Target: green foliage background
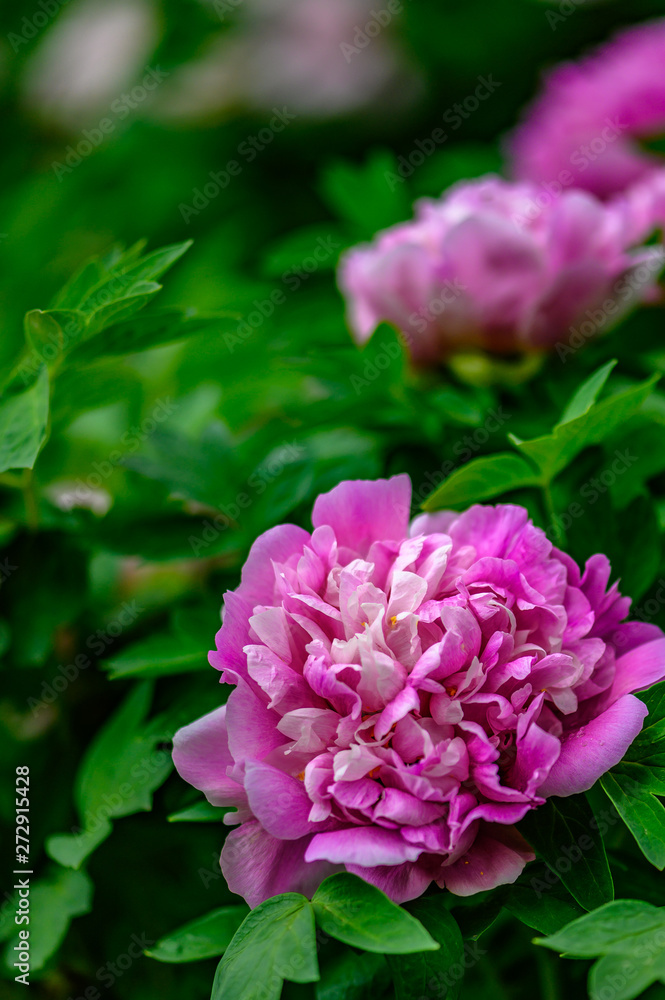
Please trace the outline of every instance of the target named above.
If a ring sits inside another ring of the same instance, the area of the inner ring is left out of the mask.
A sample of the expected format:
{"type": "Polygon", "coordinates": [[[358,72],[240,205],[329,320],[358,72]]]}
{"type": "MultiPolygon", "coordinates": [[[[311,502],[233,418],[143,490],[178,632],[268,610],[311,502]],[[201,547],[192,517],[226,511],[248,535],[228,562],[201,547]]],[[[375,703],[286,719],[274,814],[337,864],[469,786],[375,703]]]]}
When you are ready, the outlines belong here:
{"type": "MultiPolygon", "coordinates": [[[[171,772],[169,742],[177,727],[216,706],[224,696],[207,664],[224,590],[233,587],[256,534],[285,519],[306,525],[313,498],[342,479],[410,472],[416,504],[452,507],[501,496],[523,503],[551,538],[579,560],[604,550],[642,617],[665,626],[665,397],[657,379],[665,370],[662,307],[643,308],[563,362],[554,356],[539,366],[469,357],[448,370],[418,376],[410,371],[395,331],[382,327],[362,352],[350,340],[333,274],[340,250],[409,215],[414,197],[438,194],[456,180],[503,168],[502,139],[535,91],[542,68],[579,53],[620,26],[665,12],[657,0],[550,4],[536,0],[409,0],[393,30],[422,78],[421,94],[407,110],[383,106],[319,121],[300,114],[195,215],[181,209],[274,114],[237,108],[214,126],[169,127],[142,107],[69,172],[53,169],[81,139],[30,112],[22,96],[30,59],[52,23],[14,50],[9,39],[38,8],[31,1],[1,8],[3,154],[0,160],[0,542],[0,694],[2,860],[13,869],[15,768],[30,767],[33,994],[39,1000],[149,1000],[208,996],[218,958],[246,913],[224,885],[217,862],[224,831],[219,815],[171,772]],[[403,158],[489,75],[500,85],[407,180],[390,182],[403,158]],[[174,930],[201,918],[205,929],[168,938],[174,930]]],[[[465,955],[464,997],[584,997],[592,958],[597,993],[631,945],[599,940],[574,963],[557,959],[560,928],[613,898],[638,901],[657,931],[664,901],[665,832],[662,698],[656,697],[647,743],[567,815],[541,817],[542,829],[529,830],[541,858],[513,888],[465,901],[448,899],[436,915],[428,898],[411,907],[443,949],[399,959],[319,933],[320,982],[285,983],[283,996],[337,1000],[375,996],[458,995],[462,978],[436,979],[465,955]],[[552,886],[546,863],[557,863],[545,832],[586,823],[591,810],[611,818],[586,867],[552,886]],[[531,942],[535,932],[553,936],[546,949],[531,942]]],[[[229,25],[198,0],[160,0],[160,39],[148,65],[172,74],[229,25]]],[[[11,967],[16,901],[8,873],[0,913],[3,960],[0,998],[19,996],[11,967]]],[[[657,969],[621,996],[665,997],[657,969]]]]}

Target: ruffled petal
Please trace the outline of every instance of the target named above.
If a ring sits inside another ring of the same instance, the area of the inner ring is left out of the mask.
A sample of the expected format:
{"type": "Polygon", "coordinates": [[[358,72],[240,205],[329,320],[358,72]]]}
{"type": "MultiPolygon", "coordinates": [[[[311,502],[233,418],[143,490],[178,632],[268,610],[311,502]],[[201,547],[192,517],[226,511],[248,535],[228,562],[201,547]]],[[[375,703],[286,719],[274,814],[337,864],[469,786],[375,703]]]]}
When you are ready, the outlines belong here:
{"type": "Polygon", "coordinates": [[[406,861],[415,861],[423,851],[419,848],[405,842],[399,832],[382,829],[377,827],[359,826],[340,830],[314,834],[306,851],[306,861],[326,860],[334,863],[367,867],[400,865],[406,861]]]}
{"type": "Polygon", "coordinates": [[[345,481],[329,492],[318,497],[314,505],[312,519],[315,529],[326,524],[333,528],[339,545],[364,557],[374,541],[402,541],[407,533],[411,499],[411,483],[408,475],[398,475],[388,480],[364,481],[345,481]]]}
{"type": "Polygon", "coordinates": [[[271,835],[283,840],[294,840],[304,836],[316,829],[319,824],[309,822],[308,818],[312,803],[305,789],[303,782],[266,763],[252,761],[247,764],[244,784],[251,810],[264,828],[271,835]]]}
{"type": "Polygon", "coordinates": [[[229,750],[226,720],[226,706],[222,706],[176,732],[173,741],[173,758],[176,769],[182,778],[204,793],[207,799],[215,806],[239,806],[246,803],[246,796],[242,786],[227,776],[227,769],[231,768],[234,762],[229,750]]]}
{"type": "Polygon", "coordinates": [[[262,760],[273,750],[284,744],[286,740],[277,728],[280,718],[278,714],[265,705],[246,683],[240,681],[228,699],[226,720],[229,734],[229,745],[233,760],[239,763],[248,760],[262,760]]]}
{"type": "Polygon", "coordinates": [[[381,890],[396,903],[400,904],[419,897],[427,889],[433,878],[432,872],[424,865],[417,863],[406,863],[401,865],[391,866],[377,866],[369,868],[356,865],[346,865],[346,870],[358,876],[381,890]]]}
{"type": "Polygon", "coordinates": [[[645,689],[665,678],[665,636],[646,643],[619,657],[616,662],[616,671],[614,681],[609,693],[609,701],[613,702],[624,695],[645,689]]]}
{"type": "Polygon", "coordinates": [[[539,793],[546,796],[567,796],[588,790],[607,771],[621,761],[629,747],[641,730],[648,710],[640,700],[631,695],[624,695],[604,712],[583,726],[564,737],[559,757],[552,767],[544,784],[540,786],[539,793]]]}
{"type": "Polygon", "coordinates": [[[512,884],[519,876],[527,862],[535,859],[535,854],[515,829],[485,826],[479,833],[471,848],[458,860],[441,870],[441,877],[437,879],[438,884],[459,896],[467,896],[505,884],[512,884]]]}
{"type": "Polygon", "coordinates": [[[221,855],[220,864],[230,891],[243,897],[249,906],[253,908],[272,896],[287,892],[299,892],[310,898],[322,880],[337,870],[334,866],[326,862],[306,863],[304,855],[310,838],[286,841],[277,839],[265,831],[257,821],[250,821],[231,831],[226,840],[221,855]]]}

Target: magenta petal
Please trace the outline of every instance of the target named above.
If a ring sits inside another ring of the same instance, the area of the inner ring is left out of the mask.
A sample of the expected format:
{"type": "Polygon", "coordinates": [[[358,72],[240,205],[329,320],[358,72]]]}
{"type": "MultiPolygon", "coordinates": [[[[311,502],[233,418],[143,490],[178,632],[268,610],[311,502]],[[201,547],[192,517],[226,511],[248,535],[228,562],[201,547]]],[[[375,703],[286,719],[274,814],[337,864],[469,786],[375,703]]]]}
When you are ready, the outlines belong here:
{"type": "Polygon", "coordinates": [[[515,787],[522,790],[531,798],[535,795],[560,756],[561,748],[559,740],[533,722],[523,735],[518,732],[517,750],[514,765],[511,772],[511,784],[515,787]]]}
{"type": "Polygon", "coordinates": [[[273,603],[275,595],[274,574],[272,563],[286,563],[293,555],[300,555],[306,543],[310,541],[309,533],[295,525],[288,524],[275,527],[262,534],[253,544],[242,572],[241,583],[237,592],[253,608],[259,605],[269,605],[273,603]]]}
{"type": "Polygon", "coordinates": [[[223,623],[216,636],[216,651],[211,652],[209,659],[212,666],[219,670],[228,669],[236,675],[222,678],[228,682],[235,683],[236,676],[247,677],[246,662],[242,648],[250,642],[249,621],[257,605],[271,605],[275,599],[276,587],[273,563],[285,563],[292,557],[301,554],[304,546],[310,539],[309,533],[293,525],[282,525],[266,531],[253,544],[242,572],[241,583],[237,590],[225,593],[223,623]]]}
{"type": "Polygon", "coordinates": [[[229,752],[226,723],[226,706],[222,706],[189,725],[178,730],[173,739],[173,760],[180,776],[196,788],[202,791],[214,806],[242,805],[247,801],[242,786],[227,776],[227,768],[233,767],[233,760],[229,752]]]}
{"type": "Polygon", "coordinates": [[[611,635],[611,640],[619,653],[626,653],[637,647],[662,637],[662,630],[657,626],[643,621],[629,621],[619,625],[611,635]]]}
{"type": "Polygon", "coordinates": [[[399,865],[406,861],[415,861],[423,851],[419,848],[406,843],[400,833],[375,827],[360,826],[316,834],[312,837],[305,856],[307,861],[326,860],[333,863],[358,865],[367,867],[399,865]]]}
{"type": "Polygon", "coordinates": [[[339,546],[348,548],[362,556],[366,555],[374,541],[402,541],[407,534],[411,500],[411,484],[408,475],[399,475],[387,480],[365,481],[361,480],[343,482],[329,492],[318,497],[314,505],[312,519],[315,529],[326,524],[333,528],[339,546]]]}
{"type": "Polygon", "coordinates": [[[564,737],[559,758],[553,765],[548,777],[539,790],[540,794],[547,796],[553,795],[566,796],[587,790],[608,770],[621,761],[627,750],[642,728],[644,719],[648,713],[646,706],[633,695],[625,695],[604,712],[583,726],[564,737]]]}
{"type": "Polygon", "coordinates": [[[312,806],[312,802],[306,792],[303,782],[266,763],[252,761],[247,764],[245,775],[245,787],[252,812],[269,834],[284,840],[295,840],[315,830],[319,824],[308,822],[308,816],[312,806]]]}
{"type": "Polygon", "coordinates": [[[285,739],[276,728],[280,718],[277,713],[266,706],[244,681],[240,681],[228,699],[226,720],[229,734],[229,746],[234,761],[239,762],[247,760],[262,760],[273,750],[285,743],[285,739]]]}
{"type": "Polygon", "coordinates": [[[492,826],[491,830],[486,826],[480,832],[470,849],[458,860],[451,865],[442,869],[441,878],[436,880],[456,895],[467,896],[505,884],[511,884],[517,879],[528,861],[534,860],[535,855],[515,829],[492,826]]]}
{"type": "Polygon", "coordinates": [[[337,870],[332,865],[325,863],[308,864],[303,856],[310,838],[303,838],[293,841],[282,841],[268,834],[257,821],[250,821],[235,829],[227,837],[221,855],[220,864],[225,878],[231,891],[243,897],[251,908],[275,895],[290,891],[299,892],[310,897],[323,879],[337,870]]]}
{"type": "Polygon", "coordinates": [[[617,659],[615,678],[610,693],[610,699],[615,700],[626,694],[645,689],[665,678],[665,638],[658,638],[635,648],[617,659]]]}
{"type": "Polygon", "coordinates": [[[406,863],[401,865],[391,866],[380,866],[369,868],[356,865],[346,865],[349,872],[358,876],[383,891],[390,899],[399,904],[417,898],[427,889],[433,878],[432,872],[420,864],[416,863],[406,863]]]}
{"type": "Polygon", "coordinates": [[[391,728],[411,711],[419,708],[419,700],[417,692],[411,687],[407,686],[400,691],[396,696],[382,711],[374,727],[375,739],[380,740],[387,735],[391,728]]]}
{"type": "Polygon", "coordinates": [[[223,671],[230,671],[231,675],[222,673],[222,681],[234,684],[238,677],[247,678],[247,665],[243,647],[250,642],[249,621],[254,607],[234,591],[224,594],[223,624],[215,636],[216,650],[209,652],[209,662],[214,668],[223,671]]]}
{"type": "Polygon", "coordinates": [[[409,826],[418,827],[440,819],[442,815],[442,810],[439,803],[422,801],[407,792],[397,788],[387,787],[384,791],[381,799],[374,808],[373,815],[375,821],[385,819],[400,826],[409,826]]]}

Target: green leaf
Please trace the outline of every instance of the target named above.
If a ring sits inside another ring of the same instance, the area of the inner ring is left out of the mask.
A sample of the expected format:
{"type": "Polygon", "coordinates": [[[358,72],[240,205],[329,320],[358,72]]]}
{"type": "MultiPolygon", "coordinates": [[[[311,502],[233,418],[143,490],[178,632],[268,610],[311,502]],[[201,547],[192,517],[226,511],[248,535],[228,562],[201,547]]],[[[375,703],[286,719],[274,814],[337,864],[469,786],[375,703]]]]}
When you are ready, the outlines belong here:
{"type": "MultiPolygon", "coordinates": [[[[639,427],[621,439],[620,450],[626,452],[630,457],[630,475],[619,475],[611,488],[611,494],[614,506],[618,509],[624,508],[639,496],[646,494],[648,481],[665,470],[665,450],[662,446],[663,438],[663,426],[661,422],[654,422],[639,427]]],[[[651,400],[657,398],[655,393],[645,406],[645,412],[651,400]]]]}
{"type": "Polygon", "coordinates": [[[602,442],[638,413],[660,377],[656,375],[647,381],[611,396],[592,406],[583,414],[556,426],[551,434],[530,440],[521,440],[512,435],[508,435],[513,444],[541,470],[543,478],[549,483],[560,472],[586,447],[602,442]]]}
{"type": "Polygon", "coordinates": [[[160,284],[153,282],[141,282],[133,286],[131,293],[115,299],[96,310],[91,314],[86,331],[86,341],[91,339],[111,324],[115,324],[128,319],[147,305],[162,288],[160,284]]]}
{"type": "Polygon", "coordinates": [[[148,290],[147,286],[151,286],[190,248],[192,240],[171,246],[154,251],[133,263],[123,259],[104,273],[100,280],[91,287],[75,307],[86,313],[93,314],[114,302],[148,290]]]}
{"type": "Polygon", "coordinates": [[[367,997],[382,997],[390,986],[390,975],[386,961],[383,956],[367,952],[359,953],[347,950],[341,954],[335,953],[321,969],[321,980],[315,986],[316,1000],[367,1000],[367,997]]]}
{"type": "Polygon", "coordinates": [[[637,842],[644,856],[659,870],[665,869],[665,807],[658,796],[665,796],[665,681],[640,694],[640,699],[647,705],[649,712],[643,728],[629,748],[622,762],[602,777],[601,785],[637,842]]]}
{"type": "MultiPolygon", "coordinates": [[[[162,289],[157,279],[176,262],[191,245],[189,241],[157,250],[141,258],[142,242],[124,253],[115,248],[105,258],[88,262],[57,297],[54,310],[50,310],[47,317],[28,314],[26,329],[28,335],[42,340],[58,334],[58,319],[68,317],[66,329],[62,323],[59,339],[65,351],[78,347],[78,359],[96,357],[97,338],[108,326],[118,326],[128,321],[162,289]],[[71,330],[73,317],[77,317],[75,335],[71,330]]],[[[104,353],[101,343],[99,353],[104,353]]]]}
{"type": "Polygon", "coordinates": [[[54,835],[47,840],[46,852],[61,864],[77,868],[112,830],[111,820],[151,808],[152,794],[163,782],[173,766],[170,753],[155,748],[158,743],[171,738],[172,732],[165,732],[161,718],[145,722],[152,696],[151,684],[145,683],[136,686],[93,742],[85,756],[77,777],[76,798],[81,827],[70,834],[54,835]]]}
{"type": "Polygon", "coordinates": [[[617,533],[621,560],[613,562],[613,570],[621,578],[621,592],[636,601],[644,595],[657,577],[661,560],[662,544],[656,510],[651,498],[639,495],[617,518],[617,533]]]}
{"type": "Polygon", "coordinates": [[[579,906],[557,877],[556,881],[546,865],[537,863],[529,866],[526,870],[508,890],[504,903],[506,909],[529,927],[543,934],[552,934],[584,914],[583,908],[579,906]]]}
{"type": "Polygon", "coordinates": [[[217,329],[220,333],[237,328],[239,316],[234,313],[219,313],[203,316],[198,315],[195,310],[166,309],[140,313],[120,322],[116,321],[96,336],[93,340],[80,345],[71,361],[88,361],[104,356],[118,356],[140,352],[190,337],[204,331],[217,329]]]}
{"type": "Polygon", "coordinates": [[[52,368],[85,337],[87,318],[84,313],[74,310],[50,310],[44,311],[36,309],[26,313],[24,324],[27,342],[37,356],[52,368]]]}
{"type": "Polygon", "coordinates": [[[131,277],[134,282],[149,281],[157,280],[164,274],[191,248],[193,242],[191,239],[177,244],[170,245],[151,252],[138,260],[134,266],[123,272],[125,276],[131,277]]]}
{"type": "Polygon", "coordinates": [[[331,224],[319,223],[286,234],[268,246],[263,263],[263,270],[266,277],[288,279],[290,273],[294,280],[305,281],[313,271],[304,269],[304,265],[313,260],[317,271],[335,269],[340,252],[350,243],[342,227],[331,224]]]}
{"type": "Polygon", "coordinates": [[[13,469],[31,469],[46,439],[49,407],[49,381],[46,366],[40,365],[36,376],[28,388],[3,395],[0,399],[0,473],[13,469]]]}
{"type": "Polygon", "coordinates": [[[26,339],[30,347],[43,359],[43,347],[54,348],[56,353],[60,353],[64,347],[64,334],[58,322],[47,312],[36,309],[25,314],[24,325],[26,339]]]}
{"type": "Polygon", "coordinates": [[[644,765],[658,772],[656,776],[661,780],[665,780],[665,682],[661,682],[645,691],[639,693],[638,696],[648,708],[648,715],[642,729],[629,748],[624,758],[624,762],[644,765]]]}
{"type": "Polygon", "coordinates": [[[317,923],[325,933],[338,940],[364,950],[385,954],[401,954],[438,949],[439,945],[418,920],[402,908],[393,903],[383,892],[352,874],[344,872],[327,877],[317,890],[312,900],[317,923]]]}
{"type": "Polygon", "coordinates": [[[168,822],[221,822],[224,815],[230,810],[225,807],[217,807],[210,804],[206,799],[185,809],[172,814],[167,817],[168,822]]]}
{"type": "Polygon", "coordinates": [[[125,458],[123,465],[134,470],[144,476],[162,483],[173,493],[214,507],[234,501],[238,494],[239,481],[236,477],[237,451],[226,427],[216,422],[208,425],[203,433],[194,438],[164,426],[155,430],[145,442],[142,450],[125,458]]]}
{"type": "Polygon", "coordinates": [[[601,958],[592,968],[589,979],[590,997],[594,1000],[633,1000],[654,982],[665,982],[665,908],[634,900],[618,900],[580,918],[550,937],[537,939],[535,943],[571,957],[582,958],[601,958]]]}
{"type": "Polygon", "coordinates": [[[169,935],[162,938],[144,954],[152,958],[167,963],[178,963],[195,961],[222,955],[230,943],[249,910],[244,905],[222,907],[184,925],[169,935]]]}
{"type": "Polygon", "coordinates": [[[514,489],[537,485],[540,480],[538,474],[530,464],[519,456],[508,453],[481,457],[473,460],[451,474],[422,505],[425,510],[454,509],[462,508],[473,502],[477,502],[497,496],[514,489]]]}
{"type": "Polygon", "coordinates": [[[450,895],[445,898],[446,905],[453,915],[465,940],[477,940],[494,922],[500,914],[506,889],[502,888],[495,890],[484,890],[467,897],[450,895]]]}
{"type": "Polygon", "coordinates": [[[592,375],[576,392],[568,404],[557,426],[561,426],[585,414],[595,402],[616,364],[617,360],[611,360],[592,375]]]}
{"type": "Polygon", "coordinates": [[[316,948],[314,913],[309,901],[299,893],[287,893],[271,898],[258,906],[244,920],[227,949],[217,969],[213,985],[211,1000],[279,1000],[283,979],[299,983],[316,982],[319,978],[316,948]]]}
{"type": "Polygon", "coordinates": [[[655,795],[660,788],[660,794],[665,794],[665,788],[659,785],[652,789],[648,785],[638,786],[633,778],[620,765],[601,777],[601,785],[635,839],[645,857],[659,870],[665,869],[665,807],[655,795]]]}
{"type": "Polygon", "coordinates": [[[612,954],[603,957],[593,966],[589,978],[589,995],[592,1000],[607,1000],[608,996],[615,1000],[636,1000],[656,980],[665,983],[665,962],[661,956],[651,948],[646,955],[640,954],[633,958],[620,954],[612,954]]]}
{"type": "Polygon", "coordinates": [[[621,899],[604,905],[593,912],[574,921],[555,934],[543,939],[536,939],[536,943],[565,954],[581,958],[590,958],[605,954],[630,952],[640,937],[665,928],[665,909],[642,901],[621,899]]]}
{"type": "Polygon", "coordinates": [[[592,809],[584,795],[576,795],[563,798],[551,798],[542,806],[530,812],[517,826],[552,871],[557,874],[574,899],[586,910],[591,910],[613,899],[614,889],[603,841],[592,809]]]}
{"type": "MultiPolygon", "coordinates": [[[[30,924],[20,926],[29,930],[30,969],[33,973],[42,969],[50,957],[57,951],[65,937],[72,919],[91,910],[93,885],[86,873],[57,868],[53,874],[32,883],[30,887],[30,924]]],[[[18,971],[12,966],[16,958],[15,945],[19,943],[18,928],[14,927],[17,933],[10,939],[3,956],[3,964],[13,977],[18,971]]]]}
{"type": "Polygon", "coordinates": [[[444,905],[441,895],[419,899],[407,905],[409,912],[416,917],[440,946],[438,951],[430,951],[398,957],[388,956],[388,962],[392,973],[396,1000],[419,1000],[434,993],[441,1000],[455,1000],[460,994],[464,974],[459,974],[464,956],[464,944],[458,925],[444,905]]]}
{"type": "Polygon", "coordinates": [[[169,632],[155,634],[122,650],[119,654],[101,664],[108,671],[111,680],[133,677],[148,678],[208,669],[207,647],[194,637],[169,632]]]}
{"type": "Polygon", "coordinates": [[[84,830],[69,834],[53,834],[47,840],[45,846],[46,854],[64,867],[79,870],[85,859],[111,834],[112,826],[108,819],[100,818],[95,829],[90,831],[84,830]]]}
{"type": "Polygon", "coordinates": [[[113,247],[108,253],[100,257],[96,257],[83,263],[57,295],[53,304],[54,309],[78,309],[93,288],[100,284],[108,275],[115,271],[130,267],[140,256],[146,241],[141,240],[125,251],[119,246],[113,247]]]}
{"type": "Polygon", "coordinates": [[[404,184],[391,185],[389,177],[397,175],[397,163],[393,154],[386,151],[375,151],[365,164],[359,165],[343,162],[334,163],[325,171],[321,185],[325,200],[341,217],[351,224],[360,237],[371,239],[377,231],[390,226],[408,217],[410,210],[409,197],[404,184]]]}

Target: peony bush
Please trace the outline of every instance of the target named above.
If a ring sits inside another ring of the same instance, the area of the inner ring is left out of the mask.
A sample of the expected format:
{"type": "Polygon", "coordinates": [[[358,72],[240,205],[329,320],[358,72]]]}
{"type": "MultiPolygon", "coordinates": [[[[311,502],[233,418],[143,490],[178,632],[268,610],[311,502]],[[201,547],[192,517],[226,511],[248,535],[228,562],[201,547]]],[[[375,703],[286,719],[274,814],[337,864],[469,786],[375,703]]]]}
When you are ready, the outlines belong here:
{"type": "Polygon", "coordinates": [[[6,123],[0,260],[0,629],[2,774],[0,816],[11,874],[0,908],[0,999],[28,985],[32,1000],[361,1000],[658,999],[665,988],[665,354],[662,324],[665,92],[661,73],[665,20],[630,4],[521,3],[517,19],[495,0],[463,4],[361,0],[202,0],[185,3],[38,0],[33,9],[5,8],[0,87],[6,123]]]}

